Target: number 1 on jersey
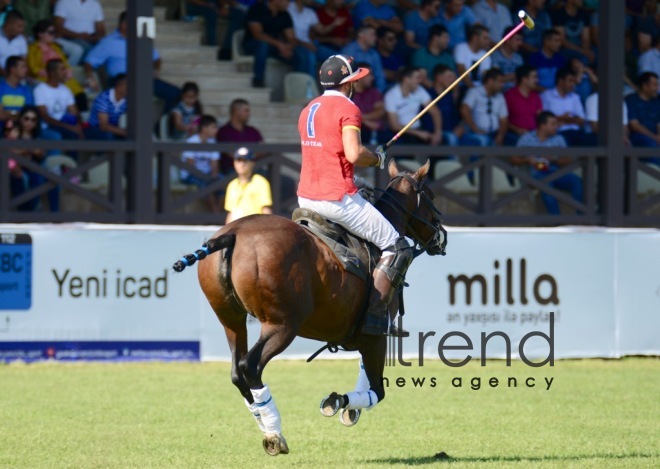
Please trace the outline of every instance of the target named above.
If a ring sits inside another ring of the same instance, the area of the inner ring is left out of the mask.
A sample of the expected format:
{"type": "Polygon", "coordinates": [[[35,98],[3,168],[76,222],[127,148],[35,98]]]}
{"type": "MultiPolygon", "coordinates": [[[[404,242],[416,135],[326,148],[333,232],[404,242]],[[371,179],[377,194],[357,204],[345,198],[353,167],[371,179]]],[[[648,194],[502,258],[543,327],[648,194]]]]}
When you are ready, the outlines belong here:
{"type": "Polygon", "coordinates": [[[317,111],[321,105],[321,103],[314,103],[310,108],[307,120],[307,134],[309,138],[315,138],[315,133],[314,118],[317,111]]]}

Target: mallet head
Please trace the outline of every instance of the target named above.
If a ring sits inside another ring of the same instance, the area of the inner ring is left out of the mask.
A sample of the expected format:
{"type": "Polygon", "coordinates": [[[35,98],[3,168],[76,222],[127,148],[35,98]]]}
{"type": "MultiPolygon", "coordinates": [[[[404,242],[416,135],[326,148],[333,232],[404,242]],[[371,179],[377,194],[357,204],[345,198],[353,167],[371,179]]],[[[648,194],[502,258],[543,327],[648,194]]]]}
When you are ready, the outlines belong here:
{"type": "Polygon", "coordinates": [[[518,15],[521,21],[524,22],[525,26],[530,30],[534,29],[535,25],[534,21],[533,20],[524,10],[519,10],[518,15]]]}

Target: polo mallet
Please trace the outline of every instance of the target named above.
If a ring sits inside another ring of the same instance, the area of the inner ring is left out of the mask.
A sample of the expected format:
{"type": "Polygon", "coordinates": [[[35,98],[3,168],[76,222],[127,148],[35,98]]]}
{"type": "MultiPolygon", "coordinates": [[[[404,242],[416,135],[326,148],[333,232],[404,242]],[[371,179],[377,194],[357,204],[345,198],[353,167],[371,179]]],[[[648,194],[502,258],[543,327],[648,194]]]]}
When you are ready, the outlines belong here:
{"type": "Polygon", "coordinates": [[[418,120],[431,108],[470,73],[505,42],[516,34],[524,25],[530,30],[534,28],[534,22],[524,10],[517,12],[521,22],[504,37],[483,56],[468,69],[444,91],[431,102],[421,111],[405,126],[388,142],[383,147],[385,151],[395,142],[418,120]]]}

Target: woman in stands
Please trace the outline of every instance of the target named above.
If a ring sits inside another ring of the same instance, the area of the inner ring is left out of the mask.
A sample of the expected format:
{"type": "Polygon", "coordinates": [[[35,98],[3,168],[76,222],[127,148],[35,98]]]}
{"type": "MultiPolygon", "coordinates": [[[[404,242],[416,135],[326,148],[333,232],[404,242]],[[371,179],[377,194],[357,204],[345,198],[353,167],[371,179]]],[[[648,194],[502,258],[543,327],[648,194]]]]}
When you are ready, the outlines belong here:
{"type": "Polygon", "coordinates": [[[55,42],[55,26],[51,20],[47,19],[36,23],[33,30],[35,41],[29,46],[27,59],[29,72],[30,76],[39,81],[45,82],[47,80],[46,65],[50,60],[61,60],[64,64],[67,70],[67,80],[65,84],[71,91],[75,97],[77,106],[80,112],[88,110],[88,101],[84,89],[78,81],[73,78],[73,71],[59,45],[55,42]]]}

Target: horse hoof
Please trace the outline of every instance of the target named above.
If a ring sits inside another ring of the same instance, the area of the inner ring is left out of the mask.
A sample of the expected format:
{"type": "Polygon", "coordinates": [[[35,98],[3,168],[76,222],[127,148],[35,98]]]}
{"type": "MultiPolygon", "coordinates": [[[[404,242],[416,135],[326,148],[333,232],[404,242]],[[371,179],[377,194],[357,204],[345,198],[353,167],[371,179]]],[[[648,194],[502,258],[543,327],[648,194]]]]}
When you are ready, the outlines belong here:
{"type": "Polygon", "coordinates": [[[320,406],[320,410],[321,414],[327,417],[331,417],[335,415],[344,405],[344,396],[332,391],[332,393],[321,400],[320,406]]]}
{"type": "Polygon", "coordinates": [[[281,434],[270,433],[266,433],[262,441],[263,447],[267,454],[271,456],[276,456],[281,453],[282,454],[289,454],[289,449],[285,439],[281,434]]]}
{"type": "Polygon", "coordinates": [[[342,424],[348,427],[354,426],[358,421],[360,417],[361,413],[360,409],[342,409],[339,416],[339,419],[342,424]]]}

